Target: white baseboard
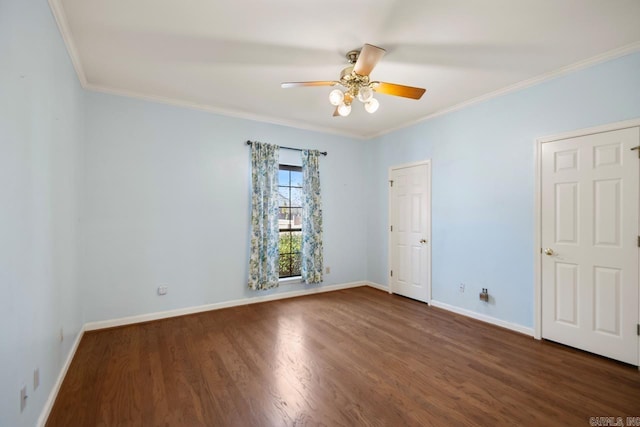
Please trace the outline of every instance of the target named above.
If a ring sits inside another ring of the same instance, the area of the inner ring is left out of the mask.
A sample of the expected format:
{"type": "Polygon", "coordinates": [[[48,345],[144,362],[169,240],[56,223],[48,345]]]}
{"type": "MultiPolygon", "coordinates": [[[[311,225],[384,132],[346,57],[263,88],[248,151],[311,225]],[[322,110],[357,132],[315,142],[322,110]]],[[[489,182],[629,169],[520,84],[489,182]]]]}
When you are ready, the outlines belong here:
{"type": "MultiPolygon", "coordinates": [[[[73,345],[70,350],[63,366],[44,406],[37,423],[37,427],[44,427],[66,374],[76,352],[84,332],[89,331],[150,321],[232,307],[277,300],[364,286],[369,286],[389,293],[389,287],[373,282],[364,281],[332,285],[257,297],[241,299],[192,307],[121,318],[103,321],[85,323],[78,333],[73,345]]],[[[430,304],[437,307],[505,328],[527,335],[534,336],[533,329],[447,304],[433,300],[430,304]]]]}
{"type": "Polygon", "coordinates": [[[365,282],[366,285],[372,287],[386,292],[390,292],[389,287],[385,285],[380,284],[373,282],[365,282]]]}
{"type": "Polygon", "coordinates": [[[347,283],[317,287],[296,291],[285,292],[276,294],[234,300],[217,303],[203,305],[152,313],[121,318],[102,321],[91,322],[84,324],[84,330],[89,331],[144,322],[191,314],[232,307],[276,300],[296,297],[362,286],[366,286],[367,282],[351,282],[347,283]]]}
{"type": "Polygon", "coordinates": [[[431,300],[430,305],[475,319],[511,330],[530,336],[534,337],[534,332],[533,328],[527,327],[517,324],[499,319],[483,314],[472,311],[434,300],[431,300]]]}
{"type": "Polygon", "coordinates": [[[85,330],[83,325],[80,329],[72,346],[69,351],[64,364],[61,369],[55,383],[51,390],[39,417],[36,425],[39,427],[44,427],[65,377],[76,352],[85,330]]]}
{"type": "Polygon", "coordinates": [[[67,356],[66,360],[50,393],[37,422],[37,427],[44,427],[65,377],[69,367],[78,347],[84,332],[89,331],[161,319],[243,305],[296,297],[339,290],[369,285],[367,282],[351,282],[349,283],[331,285],[258,297],[248,298],[198,306],[122,318],[103,321],[91,322],[84,324],[80,330],[67,356]]]}

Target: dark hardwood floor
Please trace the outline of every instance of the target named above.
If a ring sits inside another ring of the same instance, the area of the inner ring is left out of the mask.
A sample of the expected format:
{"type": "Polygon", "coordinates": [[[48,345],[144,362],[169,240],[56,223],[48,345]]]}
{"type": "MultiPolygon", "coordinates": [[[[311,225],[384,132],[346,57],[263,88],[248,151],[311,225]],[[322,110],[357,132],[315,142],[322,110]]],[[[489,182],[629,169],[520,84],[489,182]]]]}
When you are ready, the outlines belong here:
{"type": "Polygon", "coordinates": [[[210,426],[369,425],[380,426],[425,425],[565,425],[588,426],[591,416],[640,416],[640,373],[636,368],[552,343],[538,340],[368,287],[364,287],[239,307],[87,333],[83,337],[48,420],[47,426],[210,426]]]}

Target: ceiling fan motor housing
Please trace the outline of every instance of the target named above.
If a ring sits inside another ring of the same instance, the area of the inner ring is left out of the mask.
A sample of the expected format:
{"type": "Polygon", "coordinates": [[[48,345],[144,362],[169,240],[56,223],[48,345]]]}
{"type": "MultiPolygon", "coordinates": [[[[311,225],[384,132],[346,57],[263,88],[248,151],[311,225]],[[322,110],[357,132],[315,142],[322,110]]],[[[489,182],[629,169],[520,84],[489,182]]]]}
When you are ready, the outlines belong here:
{"type": "Polygon", "coordinates": [[[340,81],[342,82],[344,80],[350,79],[353,72],[353,66],[348,66],[341,71],[340,76],[340,81]]]}
{"type": "Polygon", "coordinates": [[[370,86],[369,76],[363,76],[359,75],[353,71],[353,67],[348,67],[342,70],[340,80],[340,84],[346,88],[348,93],[356,98],[361,88],[370,86]]]}

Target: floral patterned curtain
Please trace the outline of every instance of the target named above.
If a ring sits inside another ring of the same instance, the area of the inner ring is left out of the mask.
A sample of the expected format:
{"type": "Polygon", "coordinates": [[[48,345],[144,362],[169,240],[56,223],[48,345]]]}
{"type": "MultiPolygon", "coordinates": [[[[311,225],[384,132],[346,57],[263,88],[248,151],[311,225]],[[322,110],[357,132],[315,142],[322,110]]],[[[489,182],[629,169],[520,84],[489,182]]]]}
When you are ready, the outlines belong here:
{"type": "Polygon", "coordinates": [[[307,283],[319,283],[323,281],[323,254],[322,231],[322,213],[320,187],[319,164],[319,151],[315,150],[302,150],[303,191],[302,216],[302,248],[301,271],[302,280],[307,283]]]}
{"type": "Polygon", "coordinates": [[[265,290],[279,285],[278,253],[279,230],[278,225],[278,187],[279,147],[275,145],[257,142],[252,142],[251,149],[252,186],[251,237],[248,287],[254,290],[265,290]]]}

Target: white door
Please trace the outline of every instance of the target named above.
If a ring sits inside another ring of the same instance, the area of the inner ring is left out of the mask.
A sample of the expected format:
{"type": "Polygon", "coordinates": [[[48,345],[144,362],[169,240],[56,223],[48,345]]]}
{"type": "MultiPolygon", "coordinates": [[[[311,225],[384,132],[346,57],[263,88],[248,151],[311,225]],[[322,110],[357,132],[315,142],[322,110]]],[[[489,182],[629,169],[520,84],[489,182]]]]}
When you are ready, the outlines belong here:
{"type": "Polygon", "coordinates": [[[630,150],[640,144],[640,128],[635,127],[556,141],[542,144],[542,179],[541,183],[542,221],[542,337],[631,364],[638,365],[639,274],[638,253],[639,209],[639,152],[630,150]]]}
{"type": "Polygon", "coordinates": [[[414,299],[428,303],[430,299],[430,280],[431,276],[430,267],[431,254],[430,233],[431,216],[430,195],[430,161],[422,163],[391,168],[390,175],[390,291],[414,299]]]}

